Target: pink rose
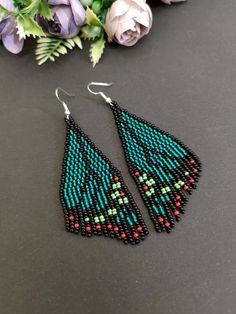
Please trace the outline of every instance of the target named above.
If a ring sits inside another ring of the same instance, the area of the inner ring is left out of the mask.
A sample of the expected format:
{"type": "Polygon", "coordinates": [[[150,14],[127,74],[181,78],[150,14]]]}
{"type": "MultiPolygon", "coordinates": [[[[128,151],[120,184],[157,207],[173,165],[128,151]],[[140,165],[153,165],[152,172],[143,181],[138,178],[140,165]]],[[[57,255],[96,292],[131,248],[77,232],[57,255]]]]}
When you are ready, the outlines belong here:
{"type": "Polygon", "coordinates": [[[171,5],[169,4],[174,3],[186,1],[187,0],[161,0],[163,3],[171,5]]]}
{"type": "Polygon", "coordinates": [[[152,13],[150,7],[146,4],[146,0],[116,0],[108,11],[106,19],[105,28],[108,35],[110,39],[114,39],[116,41],[120,44],[126,46],[133,46],[141,38],[148,33],[152,25],[152,13]]]}

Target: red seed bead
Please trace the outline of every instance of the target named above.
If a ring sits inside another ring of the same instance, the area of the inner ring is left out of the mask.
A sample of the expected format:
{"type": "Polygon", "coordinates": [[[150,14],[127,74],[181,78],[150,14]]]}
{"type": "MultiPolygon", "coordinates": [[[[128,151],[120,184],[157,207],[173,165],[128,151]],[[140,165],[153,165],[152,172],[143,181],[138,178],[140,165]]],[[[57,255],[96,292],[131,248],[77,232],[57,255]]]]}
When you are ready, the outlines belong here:
{"type": "Polygon", "coordinates": [[[114,231],[118,231],[119,229],[116,225],[114,228],[114,231]]]}
{"type": "Polygon", "coordinates": [[[108,224],[107,227],[108,229],[112,229],[112,225],[110,224],[108,224]]]}
{"type": "Polygon", "coordinates": [[[192,177],[189,181],[190,183],[194,183],[195,182],[193,178],[192,177]]]}
{"type": "Polygon", "coordinates": [[[96,225],[96,229],[98,230],[101,229],[101,225],[97,224],[99,225],[96,225]]]}
{"type": "Polygon", "coordinates": [[[79,223],[75,223],[74,226],[77,230],[80,226],[79,223]]]}
{"type": "Polygon", "coordinates": [[[121,236],[121,238],[126,238],[126,234],[124,233],[122,233],[121,236]]]}
{"type": "Polygon", "coordinates": [[[144,186],[144,190],[146,191],[150,188],[148,186],[144,186]]]}
{"type": "Polygon", "coordinates": [[[167,221],[165,224],[166,227],[169,227],[170,225],[169,221],[168,223],[167,221]]]}
{"type": "Polygon", "coordinates": [[[194,164],[195,162],[195,160],[191,159],[190,162],[190,164],[194,164]]]}
{"type": "Polygon", "coordinates": [[[142,227],[140,226],[138,226],[137,229],[137,231],[140,231],[138,232],[142,231],[142,227]]]}
{"type": "Polygon", "coordinates": [[[124,192],[120,192],[120,196],[122,197],[126,195],[125,194],[124,192]]]}
{"type": "Polygon", "coordinates": [[[86,226],[86,231],[91,231],[91,227],[90,226],[86,226]]]}
{"type": "Polygon", "coordinates": [[[174,210],[174,215],[177,216],[181,213],[177,210],[175,212],[174,210]]]}
{"type": "Polygon", "coordinates": [[[193,171],[193,173],[198,173],[198,169],[194,168],[193,171]]]}
{"type": "Polygon", "coordinates": [[[176,198],[176,200],[181,200],[181,196],[177,195],[176,198]]]}
{"type": "Polygon", "coordinates": [[[181,203],[180,202],[176,202],[176,207],[180,207],[181,205],[181,203]]]}
{"type": "Polygon", "coordinates": [[[76,218],[72,215],[70,217],[69,215],[69,220],[72,221],[76,218]]]}
{"type": "Polygon", "coordinates": [[[133,235],[135,238],[139,237],[139,234],[138,233],[134,233],[133,235]]]}
{"type": "Polygon", "coordinates": [[[114,181],[118,182],[119,181],[119,177],[116,176],[114,179],[114,181]]]}
{"type": "Polygon", "coordinates": [[[159,222],[163,222],[164,220],[161,216],[158,220],[159,222]]]}
{"type": "Polygon", "coordinates": [[[137,170],[134,175],[136,176],[140,176],[140,174],[137,170]]]}
{"type": "Polygon", "coordinates": [[[189,188],[189,186],[185,185],[184,188],[184,190],[188,190],[189,188]]]}

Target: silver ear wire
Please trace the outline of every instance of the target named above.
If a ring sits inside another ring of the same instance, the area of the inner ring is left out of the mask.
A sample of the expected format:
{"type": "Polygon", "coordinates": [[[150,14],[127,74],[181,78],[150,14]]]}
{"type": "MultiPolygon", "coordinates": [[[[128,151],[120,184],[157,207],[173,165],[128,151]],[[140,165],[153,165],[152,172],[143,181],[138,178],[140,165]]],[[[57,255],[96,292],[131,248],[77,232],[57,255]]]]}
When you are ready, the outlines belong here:
{"type": "Polygon", "coordinates": [[[87,86],[88,91],[91,93],[95,95],[99,95],[108,103],[112,106],[112,101],[110,97],[108,97],[102,92],[101,91],[95,92],[91,90],[90,86],[103,86],[108,87],[112,85],[114,83],[110,83],[94,82],[90,82],[87,86]]]}
{"type": "Polygon", "coordinates": [[[65,114],[67,119],[69,119],[70,113],[70,112],[66,104],[63,100],[60,99],[59,95],[59,91],[61,91],[68,96],[73,97],[74,97],[74,95],[69,93],[60,87],[59,87],[55,89],[55,94],[58,100],[63,106],[65,110],[65,114]]]}

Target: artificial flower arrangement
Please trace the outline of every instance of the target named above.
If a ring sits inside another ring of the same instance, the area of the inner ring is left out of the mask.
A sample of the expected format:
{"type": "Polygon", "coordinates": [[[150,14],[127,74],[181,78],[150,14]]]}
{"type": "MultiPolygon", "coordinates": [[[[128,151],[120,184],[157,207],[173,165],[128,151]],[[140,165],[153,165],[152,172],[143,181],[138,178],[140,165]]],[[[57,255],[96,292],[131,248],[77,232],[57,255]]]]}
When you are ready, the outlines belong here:
{"type": "MultiPolygon", "coordinates": [[[[93,41],[90,47],[90,57],[93,67],[98,63],[104,51],[106,42],[114,41],[121,45],[128,46],[134,46],[140,38],[149,33],[152,25],[152,12],[145,0],[0,0],[0,39],[7,50],[15,54],[20,53],[23,48],[25,38],[32,36],[37,39],[36,58],[39,66],[49,60],[54,61],[59,56],[67,53],[69,49],[77,47],[82,50],[82,40],[91,40],[93,41]]],[[[160,0],[167,4],[184,1],[185,0],[160,0]]]]}

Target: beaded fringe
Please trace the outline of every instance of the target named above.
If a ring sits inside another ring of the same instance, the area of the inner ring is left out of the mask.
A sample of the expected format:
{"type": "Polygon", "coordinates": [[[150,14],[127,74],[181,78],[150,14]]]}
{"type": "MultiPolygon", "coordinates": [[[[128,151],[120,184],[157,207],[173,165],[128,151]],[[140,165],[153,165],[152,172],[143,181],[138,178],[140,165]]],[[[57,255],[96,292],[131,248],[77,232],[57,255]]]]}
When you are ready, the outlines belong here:
{"type": "Polygon", "coordinates": [[[148,234],[148,230],[145,224],[141,214],[130,193],[125,185],[121,174],[93,143],[75,123],[71,117],[65,120],[67,125],[67,130],[62,172],[60,192],[60,198],[64,213],[66,229],[71,232],[76,233],[81,233],[82,236],[103,235],[106,237],[116,238],[121,240],[125,243],[138,244],[148,234]]]}
{"type": "Polygon", "coordinates": [[[180,141],[168,133],[160,129],[143,119],[138,117],[119,107],[117,103],[112,102],[111,106],[115,119],[124,151],[125,156],[129,170],[135,181],[146,206],[148,209],[150,217],[153,222],[157,232],[171,232],[175,225],[175,221],[179,221],[185,210],[184,208],[188,200],[187,195],[190,195],[198,182],[201,170],[201,163],[198,157],[180,141]]]}

